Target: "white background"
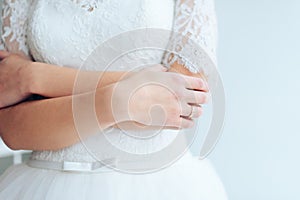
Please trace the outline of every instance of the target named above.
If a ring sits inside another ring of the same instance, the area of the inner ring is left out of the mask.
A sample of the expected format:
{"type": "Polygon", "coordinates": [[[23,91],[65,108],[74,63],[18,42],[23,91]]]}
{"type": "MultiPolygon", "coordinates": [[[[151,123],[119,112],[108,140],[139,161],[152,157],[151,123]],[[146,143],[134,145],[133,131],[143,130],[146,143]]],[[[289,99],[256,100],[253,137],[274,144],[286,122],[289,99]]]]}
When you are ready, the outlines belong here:
{"type": "Polygon", "coordinates": [[[210,156],[226,187],[230,200],[293,200],[300,199],[299,183],[300,179],[300,119],[299,115],[300,105],[300,1],[294,0],[216,0],[216,5],[219,24],[219,66],[226,90],[227,100],[227,116],[223,135],[215,150],[210,156]]]}
{"type": "Polygon", "coordinates": [[[221,177],[228,192],[229,200],[293,200],[300,199],[300,105],[300,0],[294,0],[216,0],[216,4],[219,26],[219,66],[225,86],[227,99],[227,112],[223,135],[217,147],[210,157],[213,161],[217,170],[221,177]]]}

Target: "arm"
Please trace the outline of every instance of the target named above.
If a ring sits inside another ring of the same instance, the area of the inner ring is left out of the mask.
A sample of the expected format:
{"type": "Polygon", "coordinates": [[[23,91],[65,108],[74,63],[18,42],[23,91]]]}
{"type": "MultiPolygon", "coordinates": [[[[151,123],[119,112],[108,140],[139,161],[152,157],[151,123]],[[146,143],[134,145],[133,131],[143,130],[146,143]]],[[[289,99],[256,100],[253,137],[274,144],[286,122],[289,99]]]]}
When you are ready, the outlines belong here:
{"type": "Polygon", "coordinates": [[[4,51],[0,51],[0,59],[3,59],[0,63],[0,90],[2,95],[0,97],[0,108],[12,105],[19,102],[32,94],[37,94],[46,97],[59,97],[72,95],[76,78],[76,77],[80,77],[80,81],[84,83],[80,85],[80,92],[77,87],[76,93],[83,93],[94,90],[97,88],[103,87],[116,82],[126,77],[124,76],[129,74],[125,71],[121,72],[117,71],[113,72],[91,71],[80,71],[72,68],[62,67],[45,63],[33,62],[30,60],[16,54],[11,54],[4,51]]]}
{"type": "Polygon", "coordinates": [[[100,88],[117,82],[123,79],[130,72],[122,71],[86,71],[65,67],[59,67],[59,66],[42,63],[33,62],[30,66],[30,73],[34,74],[35,79],[35,83],[32,88],[31,93],[41,95],[47,97],[55,97],[68,96],[73,94],[74,86],[76,81],[76,77],[80,76],[81,81],[85,83],[80,89],[80,93],[92,91],[96,88],[100,88]]]}
{"type": "MultiPolygon", "coordinates": [[[[73,91],[73,84],[78,71],[74,69],[45,64],[31,61],[31,57],[26,40],[28,14],[31,8],[32,0],[24,0],[20,1],[14,0],[4,0],[2,8],[2,23],[0,45],[0,49],[5,51],[0,51],[0,59],[2,60],[0,63],[0,91],[2,95],[0,97],[0,108],[14,104],[19,102],[27,97],[31,94],[39,94],[48,97],[57,97],[71,95],[73,91]],[[17,82],[14,80],[20,80],[17,82]]],[[[84,76],[88,80],[94,80],[101,75],[103,77],[101,81],[102,86],[115,82],[120,79],[123,74],[122,72],[111,72],[107,73],[95,72],[82,72],[80,76],[84,76]]],[[[82,88],[83,92],[90,91],[90,85],[86,84],[85,88],[82,88]]]]}
{"type": "MultiPolygon", "coordinates": [[[[201,68],[202,61],[197,59],[193,60],[193,56],[187,56],[187,59],[184,59],[184,55],[189,55],[189,51],[186,51],[190,46],[197,45],[201,46],[213,60],[216,60],[216,54],[217,32],[216,16],[214,8],[214,0],[177,0],[176,2],[174,15],[173,32],[168,49],[173,52],[166,52],[162,64],[168,67],[168,71],[171,72],[183,74],[189,76],[197,77],[207,81],[210,72],[205,72],[205,70],[201,68]],[[196,68],[190,64],[192,63],[196,65],[196,68]],[[181,48],[175,48],[179,46],[181,48]]],[[[156,128],[132,122],[126,122],[126,123],[114,125],[117,127],[128,130],[141,130],[139,131],[156,128]]]]}
{"type": "MultiPolygon", "coordinates": [[[[65,147],[75,143],[80,140],[79,139],[74,122],[72,106],[72,102],[76,97],[76,101],[79,102],[82,107],[82,112],[86,112],[91,104],[91,99],[95,99],[96,105],[95,107],[97,119],[101,122],[101,127],[104,129],[114,124],[114,120],[111,114],[110,105],[111,91],[112,93],[111,87],[106,87],[97,90],[95,93],[89,93],[73,96],[69,96],[29,102],[27,102],[0,110],[0,135],[6,144],[13,149],[47,150],[53,150],[65,147]]],[[[92,126],[86,118],[87,121],[81,121],[88,136],[94,134],[99,131],[98,127],[92,126]]]]}
{"type": "Polygon", "coordinates": [[[194,46],[200,46],[213,61],[216,62],[217,33],[217,28],[216,15],[214,5],[214,0],[178,0],[176,1],[173,32],[168,49],[173,52],[167,52],[162,62],[165,66],[169,67],[169,71],[182,73],[186,75],[200,77],[205,79],[209,78],[209,71],[206,71],[205,66],[205,57],[204,59],[199,56],[197,56],[193,50],[194,46]]]}
{"type": "MultiPolygon", "coordinates": [[[[13,149],[52,150],[59,149],[73,144],[79,141],[74,120],[74,113],[73,105],[74,101],[80,110],[80,118],[76,118],[76,122],[80,124],[80,133],[84,132],[84,136],[80,135],[82,139],[94,134],[111,126],[121,123],[131,121],[148,126],[156,127],[160,129],[172,127],[177,128],[188,128],[193,126],[193,121],[180,116],[189,116],[191,110],[187,103],[198,104],[202,104],[206,102],[207,96],[197,91],[207,89],[202,80],[167,72],[159,72],[141,71],[120,82],[96,89],[96,91],[77,95],[27,102],[6,108],[0,110],[0,135],[8,146],[13,149]],[[160,105],[161,109],[153,110],[150,117],[149,111],[154,105],[160,105]],[[99,131],[98,121],[102,127],[99,131]],[[92,110],[95,106],[95,112],[92,110]]],[[[201,113],[197,111],[194,117],[199,117],[201,113]]]]}
{"type": "MultiPolygon", "coordinates": [[[[65,96],[65,97],[21,103],[7,108],[0,109],[0,137],[4,140],[7,145],[13,149],[31,149],[35,150],[52,149],[58,149],[73,144],[79,139],[74,126],[72,111],[72,96],[65,96]]],[[[1,53],[1,60],[0,87],[1,95],[0,102],[2,107],[18,101],[26,97],[31,92],[35,92],[47,95],[47,91],[37,91],[42,87],[36,87],[35,74],[28,70],[32,64],[31,57],[26,43],[27,19],[31,4],[31,0],[24,0],[20,1],[14,0],[4,0],[2,8],[2,19],[1,38],[0,46],[3,51],[1,53]],[[13,74],[12,78],[7,79],[3,76],[13,74]],[[3,101],[3,96],[8,101],[3,101]]],[[[106,109],[111,107],[105,105],[109,96],[109,89],[99,89],[97,97],[98,102],[104,106],[99,108],[99,112],[110,113],[106,109]]],[[[112,124],[107,113],[106,118],[100,118],[104,128],[112,124]]],[[[83,101],[88,98],[91,94],[78,95],[77,98],[83,101]]],[[[89,131],[93,133],[93,127],[89,127],[89,131]]],[[[54,69],[51,74],[56,74],[54,69]]],[[[63,94],[67,94],[66,89],[63,94]]],[[[68,80],[73,78],[67,78],[68,80]]]]}
{"type": "MultiPolygon", "coordinates": [[[[73,119],[72,104],[72,95],[63,97],[24,103],[0,110],[0,134],[4,141],[13,149],[31,149],[35,150],[54,149],[59,149],[77,142],[78,138],[73,119]]],[[[134,88],[146,81],[151,82],[159,80],[168,81],[164,83],[180,94],[179,96],[175,96],[164,91],[160,91],[165,88],[152,88],[144,89],[139,93],[144,94],[149,94],[149,97],[135,93],[138,97],[135,102],[132,102],[133,110],[137,116],[134,121],[150,126],[151,124],[143,123],[148,121],[149,116],[145,116],[153,105],[162,104],[166,115],[167,124],[161,124],[158,122],[153,126],[164,127],[188,128],[193,124],[191,120],[179,117],[189,115],[191,108],[187,106],[187,102],[200,104],[205,102],[205,95],[191,91],[191,89],[202,90],[205,88],[200,79],[193,79],[186,77],[176,76],[165,73],[154,74],[151,77],[148,73],[137,79],[134,79],[126,83],[127,87],[123,87],[122,92],[117,92],[122,95],[126,89],[134,88]],[[154,99],[159,94],[162,99],[154,99]],[[144,102],[148,102],[149,106],[145,107],[144,102]],[[178,106],[178,101],[184,103],[178,106]]],[[[101,123],[103,128],[113,125],[115,122],[111,119],[110,104],[106,105],[110,100],[110,86],[96,89],[96,102],[97,118],[101,123]],[[105,112],[105,116],[100,115],[105,112]]],[[[25,45],[25,41],[15,36],[15,31],[7,31],[2,38],[5,42],[6,49],[12,49],[12,52],[28,58],[28,54],[22,50],[25,45]],[[10,45],[17,45],[18,47],[11,48],[10,45]],[[20,52],[13,52],[17,49],[20,52]]],[[[90,100],[93,93],[77,94],[74,98],[82,102],[83,107],[91,104],[90,100]]],[[[95,130],[87,121],[86,131],[88,134],[94,134],[95,130]]],[[[128,104],[126,98],[119,98],[118,103],[128,104]]],[[[123,109],[128,109],[127,106],[119,106],[123,109]]],[[[28,1],[11,1],[16,3],[28,1]]],[[[122,111],[128,115],[129,111],[122,111]]],[[[9,61],[7,58],[4,63],[9,61]]],[[[130,90],[126,93],[131,94],[130,90]]],[[[157,116],[161,116],[160,112],[157,116]]],[[[19,8],[25,8],[25,6],[19,8]]]]}

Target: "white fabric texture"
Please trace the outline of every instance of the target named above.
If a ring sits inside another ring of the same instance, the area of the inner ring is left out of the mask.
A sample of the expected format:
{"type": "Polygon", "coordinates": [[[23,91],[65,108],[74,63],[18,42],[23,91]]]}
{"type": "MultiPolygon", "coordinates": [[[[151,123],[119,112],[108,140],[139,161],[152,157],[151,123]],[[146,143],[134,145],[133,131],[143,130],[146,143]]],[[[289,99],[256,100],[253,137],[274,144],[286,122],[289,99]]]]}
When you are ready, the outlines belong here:
{"type": "Polygon", "coordinates": [[[174,63],[177,62],[181,64],[191,71],[195,73],[199,72],[210,73],[203,66],[208,62],[207,59],[211,59],[215,64],[216,62],[217,31],[217,25],[215,13],[214,8],[214,1],[204,0],[194,1],[196,0],[177,0],[175,7],[175,17],[173,29],[174,33],[170,41],[170,45],[169,49],[173,52],[167,52],[162,62],[168,67],[174,63]],[[201,51],[196,47],[202,48],[208,56],[200,56],[201,51]]]}
{"type": "Polygon", "coordinates": [[[11,52],[23,54],[27,55],[29,54],[28,47],[26,41],[27,22],[29,10],[31,4],[31,0],[18,1],[12,0],[5,0],[3,4],[2,15],[2,41],[1,43],[5,49],[11,52]]]}
{"type": "MultiPolygon", "coordinates": [[[[6,50],[26,56],[36,61],[71,67],[78,69],[95,48],[104,41],[123,32],[144,28],[159,28],[182,33],[172,35],[170,41],[171,49],[180,54],[184,54],[184,50],[190,53],[189,44],[197,43],[207,50],[210,56],[215,60],[216,46],[216,23],[213,0],[128,0],[124,1],[114,0],[20,0],[5,0],[3,7],[2,45],[6,50]]],[[[100,174],[68,174],[57,171],[31,168],[25,165],[14,166],[7,171],[0,180],[0,199],[104,199],[108,200],[129,199],[133,200],[142,198],[146,200],[179,199],[197,199],[222,200],[227,198],[223,186],[210,163],[207,159],[201,161],[194,157],[188,152],[183,160],[166,169],[159,172],[145,175],[132,175],[115,172],[100,174]]],[[[177,131],[164,131],[149,140],[140,140],[130,137],[116,129],[110,129],[107,133],[108,139],[122,150],[134,153],[149,153],[158,151],[171,143],[176,136],[177,131]]],[[[79,143],[67,148],[56,151],[36,151],[32,153],[31,160],[94,162],[95,158],[89,154],[83,145],[79,143]]],[[[202,71],[191,66],[187,60],[172,53],[156,52],[149,50],[137,55],[127,55],[126,62],[130,62],[133,57],[146,63],[162,63],[168,67],[177,61],[192,71],[202,71]]],[[[123,70],[128,63],[123,65],[119,63],[111,68],[117,70],[123,70]]],[[[104,70],[98,66],[90,66],[89,70],[104,70]]]]}

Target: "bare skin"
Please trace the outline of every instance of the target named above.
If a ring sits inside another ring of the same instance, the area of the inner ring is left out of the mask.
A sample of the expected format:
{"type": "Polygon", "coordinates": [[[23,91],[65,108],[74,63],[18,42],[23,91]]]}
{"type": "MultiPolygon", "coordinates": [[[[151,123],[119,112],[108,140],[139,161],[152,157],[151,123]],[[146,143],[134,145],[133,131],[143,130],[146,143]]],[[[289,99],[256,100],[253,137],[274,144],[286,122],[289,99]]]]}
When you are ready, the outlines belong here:
{"type": "MultiPolygon", "coordinates": [[[[78,70],[71,68],[64,67],[31,61],[17,54],[11,54],[5,51],[0,51],[0,59],[3,59],[0,63],[0,90],[1,94],[0,101],[0,108],[6,107],[19,102],[32,94],[38,94],[45,97],[49,97],[53,98],[56,97],[69,96],[73,94],[73,89],[78,70]]],[[[99,77],[102,77],[97,86],[98,88],[103,87],[116,82],[125,77],[128,72],[109,72],[87,71],[80,71],[80,76],[85,78],[87,80],[85,85],[81,89],[81,93],[87,92],[93,90],[95,86],[90,84],[94,82],[93,80],[97,81],[99,77]]]]}
{"type": "MultiPolygon", "coordinates": [[[[9,55],[2,52],[0,55],[4,59],[1,63],[1,70],[5,69],[4,67],[20,66],[25,68],[15,70],[20,77],[25,77],[22,73],[30,74],[28,79],[17,85],[11,88],[18,88],[17,95],[13,96],[14,103],[19,101],[23,98],[30,94],[35,93],[51,97],[50,99],[22,103],[2,109],[0,111],[0,133],[2,138],[10,148],[15,149],[46,150],[54,150],[66,147],[78,142],[79,139],[76,131],[72,113],[72,98],[76,98],[83,106],[90,105],[90,100],[95,94],[96,102],[97,117],[104,129],[111,126],[119,126],[112,117],[109,104],[111,100],[112,89],[115,83],[120,83],[125,72],[110,72],[104,75],[104,80],[94,92],[87,92],[89,88],[81,94],[72,95],[74,81],[77,73],[75,69],[64,68],[45,64],[37,64],[20,57],[13,57],[17,55],[9,55]],[[49,72],[38,73],[37,67],[40,70],[48,68],[49,72]],[[43,78],[34,74],[43,74],[43,78]],[[25,82],[29,83],[26,87],[25,82]],[[100,113],[106,113],[105,116],[100,113]]],[[[203,91],[207,90],[201,79],[190,79],[190,84],[195,86],[188,90],[194,89],[198,91],[199,103],[204,103],[205,95],[203,91]],[[201,90],[202,97],[199,96],[201,90]]],[[[179,117],[174,121],[170,122],[168,127],[162,127],[165,128],[187,128],[193,125],[192,120],[179,117]]],[[[86,130],[91,134],[95,133],[99,127],[92,127],[86,120],[86,130]]],[[[135,124],[139,124],[145,127],[152,127],[150,125],[146,125],[137,121],[124,121],[120,123],[135,124]]],[[[87,78],[92,78],[103,72],[87,72],[87,78]]],[[[184,73],[185,68],[179,66],[175,66],[170,70],[173,72],[180,70],[184,73]]],[[[165,109],[176,110],[178,116],[182,115],[183,110],[178,110],[175,104],[172,108],[165,109]]],[[[195,117],[200,116],[201,108],[195,115],[195,117]]],[[[5,79],[0,77],[0,82],[5,79]]],[[[156,90],[148,88],[152,92],[156,90]]],[[[2,92],[12,90],[2,90],[2,92]]],[[[156,103],[154,99],[151,103],[156,103]]],[[[152,126],[153,127],[163,128],[157,126],[152,126]]],[[[164,103],[168,105],[169,101],[164,103]]],[[[6,87],[2,85],[2,89],[6,87]]],[[[7,70],[7,73],[11,72],[7,70]]]]}

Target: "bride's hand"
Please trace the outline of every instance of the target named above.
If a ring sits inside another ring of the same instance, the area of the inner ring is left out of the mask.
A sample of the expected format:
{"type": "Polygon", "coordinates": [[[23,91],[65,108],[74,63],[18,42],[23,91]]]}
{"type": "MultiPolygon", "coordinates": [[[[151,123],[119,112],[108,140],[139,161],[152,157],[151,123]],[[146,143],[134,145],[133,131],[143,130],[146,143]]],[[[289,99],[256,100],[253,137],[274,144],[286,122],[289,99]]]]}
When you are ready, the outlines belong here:
{"type": "Polygon", "coordinates": [[[148,126],[183,128],[189,128],[193,126],[192,118],[196,118],[200,116],[202,112],[201,107],[195,105],[206,103],[208,98],[207,91],[208,89],[204,81],[200,78],[191,77],[175,73],[166,72],[165,68],[161,66],[161,71],[154,71],[144,70],[134,74],[127,78],[115,84],[112,103],[113,112],[116,123],[121,123],[127,121],[133,121],[148,126]]]}
{"type": "Polygon", "coordinates": [[[6,107],[17,103],[23,100],[30,95],[31,81],[31,77],[28,69],[31,61],[22,57],[18,55],[9,53],[5,51],[0,51],[0,95],[0,108],[6,107]]]}

